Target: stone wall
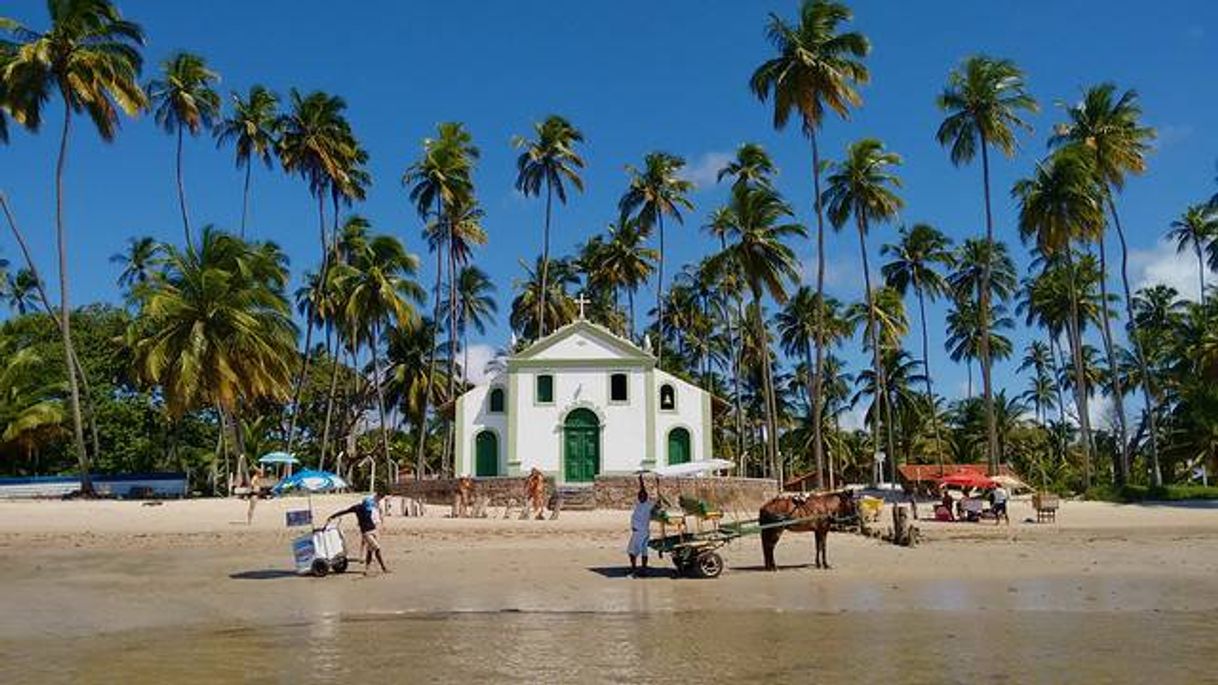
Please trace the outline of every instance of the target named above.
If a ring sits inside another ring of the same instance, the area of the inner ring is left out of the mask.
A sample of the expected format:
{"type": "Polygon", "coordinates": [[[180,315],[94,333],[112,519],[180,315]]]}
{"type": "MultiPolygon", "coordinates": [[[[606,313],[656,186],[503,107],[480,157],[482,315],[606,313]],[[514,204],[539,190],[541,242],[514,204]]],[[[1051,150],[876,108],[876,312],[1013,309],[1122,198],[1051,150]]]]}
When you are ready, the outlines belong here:
{"type": "MultiPolygon", "coordinates": [[[[660,478],[658,482],[659,494],[675,506],[680,496],[691,497],[713,503],[725,511],[745,513],[750,512],[756,513],[760,506],[777,494],[777,484],[774,480],[730,477],[707,477],[703,478],[660,478]]],[[[638,480],[636,476],[605,476],[597,478],[595,485],[598,509],[631,509],[637,501],[638,480]]],[[[644,475],[644,482],[650,494],[655,497],[657,493],[657,479],[651,475],[644,475]]]]}
{"type": "MultiPolygon", "coordinates": [[[[726,511],[741,512],[755,512],[766,501],[777,494],[776,482],[772,480],[728,477],[709,477],[705,478],[659,478],[659,493],[675,505],[679,496],[693,497],[713,503],[726,511]]],[[[636,476],[599,476],[592,485],[597,509],[631,509],[636,502],[638,482],[636,476]]],[[[473,478],[473,497],[477,499],[485,498],[487,506],[503,507],[511,503],[519,505],[525,494],[525,477],[473,478]]],[[[457,493],[458,479],[431,479],[419,481],[402,481],[391,489],[392,494],[411,498],[428,504],[451,505],[457,493]]],[[[645,483],[652,496],[656,494],[657,481],[653,475],[645,475],[645,483]]],[[[555,491],[555,484],[552,477],[546,477],[547,500],[555,491]]]]}

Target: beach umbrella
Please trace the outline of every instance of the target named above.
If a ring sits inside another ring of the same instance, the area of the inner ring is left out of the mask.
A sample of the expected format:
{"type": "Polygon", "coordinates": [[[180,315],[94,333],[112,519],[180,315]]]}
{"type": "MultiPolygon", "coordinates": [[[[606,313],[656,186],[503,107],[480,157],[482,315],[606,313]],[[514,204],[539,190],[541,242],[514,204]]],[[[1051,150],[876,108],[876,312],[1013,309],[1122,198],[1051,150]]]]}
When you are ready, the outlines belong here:
{"type": "Polygon", "coordinates": [[[271,465],[288,464],[292,465],[300,463],[298,459],[292,454],[280,451],[275,451],[266,454],[258,459],[258,463],[266,465],[271,465]]]}
{"type": "Polygon", "coordinates": [[[345,489],[349,487],[348,483],[338,475],[327,471],[313,470],[303,470],[282,480],[273,488],[272,492],[277,495],[297,490],[303,490],[310,494],[345,489]]]}

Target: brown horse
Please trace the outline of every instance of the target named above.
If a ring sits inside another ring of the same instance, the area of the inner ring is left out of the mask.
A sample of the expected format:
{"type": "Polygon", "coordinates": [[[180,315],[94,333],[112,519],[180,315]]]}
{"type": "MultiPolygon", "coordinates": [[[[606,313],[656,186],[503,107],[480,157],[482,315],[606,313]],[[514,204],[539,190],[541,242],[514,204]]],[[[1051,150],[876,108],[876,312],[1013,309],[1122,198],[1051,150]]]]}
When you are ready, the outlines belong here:
{"type": "Polygon", "coordinates": [[[776,526],[763,529],[761,534],[765,569],[773,571],[777,569],[774,559],[774,550],[784,530],[795,532],[813,532],[815,536],[815,567],[828,569],[826,548],[827,536],[833,520],[855,517],[857,512],[853,494],[847,490],[802,496],[778,496],[763,505],[759,514],[759,522],[762,526],[795,520],[801,522],[786,526],[776,526]]]}

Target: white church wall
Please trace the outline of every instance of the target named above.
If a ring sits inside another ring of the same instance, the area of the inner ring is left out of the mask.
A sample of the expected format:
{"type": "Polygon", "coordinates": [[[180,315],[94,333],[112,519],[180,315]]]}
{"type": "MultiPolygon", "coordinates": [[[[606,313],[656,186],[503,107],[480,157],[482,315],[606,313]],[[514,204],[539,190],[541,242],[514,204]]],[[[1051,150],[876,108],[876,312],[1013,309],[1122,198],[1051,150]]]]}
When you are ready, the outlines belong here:
{"type": "Polygon", "coordinates": [[[454,467],[457,475],[475,475],[476,444],[477,435],[485,430],[491,430],[496,434],[498,447],[498,475],[508,475],[508,399],[506,395],[508,388],[506,376],[501,375],[492,379],[485,385],[475,387],[457,399],[456,416],[457,439],[454,467]],[[490,412],[489,395],[493,388],[502,388],[505,393],[504,412],[490,412]]]}
{"type": "Polygon", "coordinates": [[[549,347],[538,352],[533,358],[539,360],[578,360],[599,359],[608,360],[624,357],[622,351],[613,347],[606,342],[584,334],[577,333],[557,341],[549,347]]]}
{"type": "Polygon", "coordinates": [[[646,374],[640,367],[615,367],[611,359],[583,367],[566,365],[556,368],[535,367],[516,371],[518,396],[512,404],[517,410],[514,427],[515,455],[521,471],[525,472],[534,467],[563,479],[562,449],[563,443],[562,427],[568,413],[580,407],[591,409],[601,421],[600,473],[628,473],[638,469],[646,455],[646,374]],[[609,400],[610,375],[614,373],[628,373],[628,402],[614,403],[609,400]],[[542,374],[550,374],[554,380],[553,403],[543,404],[536,402],[536,378],[542,374]]]}
{"type": "Polygon", "coordinates": [[[655,462],[656,466],[668,465],[668,435],[673,428],[682,427],[689,431],[690,439],[691,460],[701,460],[711,457],[711,446],[708,432],[710,417],[709,394],[697,387],[660,370],[655,370],[656,411],[654,445],[655,462]],[[660,409],[660,392],[664,384],[672,385],[676,394],[676,407],[672,410],[660,409]]]}

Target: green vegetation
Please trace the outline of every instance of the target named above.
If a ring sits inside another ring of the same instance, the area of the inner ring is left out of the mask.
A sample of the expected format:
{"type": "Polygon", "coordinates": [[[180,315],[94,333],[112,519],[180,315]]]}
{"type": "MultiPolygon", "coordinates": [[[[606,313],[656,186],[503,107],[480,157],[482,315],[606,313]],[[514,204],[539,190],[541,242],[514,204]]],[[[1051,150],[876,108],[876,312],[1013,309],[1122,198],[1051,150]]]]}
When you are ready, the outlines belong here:
{"type": "Polygon", "coordinates": [[[520,346],[574,320],[583,294],[588,318],[655,351],[659,366],[722,397],[713,426],[719,455],[738,461],[741,474],[781,478],[815,470],[818,486],[891,477],[899,463],[1008,462],[1038,487],[1121,501],[1215,497],[1216,489],[1187,485],[1201,468],[1218,471],[1218,300],[1204,270],[1218,268],[1218,197],[1184,207],[1164,233],[1200,267],[1199,302],[1159,284],[1132,293],[1119,203],[1124,186],[1152,170],[1151,141],[1137,92],[1102,82],[1060,112],[1042,160],[1020,159],[1021,139],[1034,136],[1024,118],[1039,108],[1018,65],[995,57],[967,56],[925,104],[944,117],[933,134],[956,166],[980,161],[985,232],[955,244],[923,217],[907,226],[892,226],[903,206],[899,154],[865,131],[836,155],[821,156],[822,126],[861,107],[870,45],[844,3],[804,0],[794,18],[768,17],[769,47],[746,84],[780,130],[795,121],[809,142],[812,208],[796,208],[783,197],[775,164],[762,146],[745,142],[717,176],[729,191],[722,207],[695,207],[683,158],[657,150],[627,169],[616,206],[603,208],[607,228],[568,254],[551,254],[553,203],[577,202],[585,171],[584,132],[558,114],[533,123],[531,138],[515,138],[517,191],[545,199],[539,253],[521,260],[520,277],[503,293],[471,262],[490,241],[475,179],[480,156],[473,132],[460,122],[442,122],[401,172],[402,193],[416,212],[428,259],[356,211],[371,184],[368,156],[337,94],[288,88],[285,99],[261,84],[224,98],[214,89],[220,78],[200,55],[175,51],[144,88],[144,32],[106,0],[52,1],[44,30],[0,18],[0,143],[21,130],[41,134],[46,102],[65,104],[54,168],[58,301],[48,299],[39,265],[4,194],[0,205],[23,262],[0,264],[0,293],[11,314],[0,327],[0,474],[183,470],[198,490],[222,494],[245,477],[251,457],[285,448],[311,464],[363,480],[370,473],[450,474],[455,454],[452,403],[471,383],[469,336],[485,332],[502,308],[520,346]],[[122,118],[152,109],[156,123],[176,138],[176,201],[183,215],[181,245],[132,236],[114,257],[126,306],[72,305],[68,279],[65,169],[75,129],[114,142],[122,118]],[[270,235],[246,235],[255,163],[302,180],[317,214],[318,250],[291,293],[287,260],[270,235]],[[239,232],[191,222],[182,160],[184,141],[208,131],[244,171],[239,232]],[[856,233],[864,278],[846,302],[825,295],[825,226],[856,233]],[[701,213],[709,256],[674,269],[665,250],[665,227],[701,213]],[[1018,213],[1018,231],[1004,235],[992,217],[991,151],[1022,169],[1009,193],[1018,213]],[[948,357],[967,368],[969,391],[954,402],[940,394],[930,362],[931,330],[938,324],[948,357]],[[1021,376],[1010,388],[995,387],[993,364],[1017,360],[1021,376]],[[869,352],[869,364],[851,369],[838,354],[850,344],[869,352]],[[1018,324],[1038,333],[1025,349],[1015,349],[1010,335],[1018,324]],[[1032,258],[1028,274],[1015,271],[1016,234],[1032,258]],[[799,270],[797,256],[816,253],[815,284],[799,270]],[[926,301],[947,302],[945,321],[929,321],[926,301]],[[1112,411],[1093,427],[1090,407],[1102,396],[1112,411]],[[636,297],[654,286],[655,308],[636,312],[636,297]],[[865,417],[860,428],[844,427],[844,416],[857,406],[865,417]]]}

